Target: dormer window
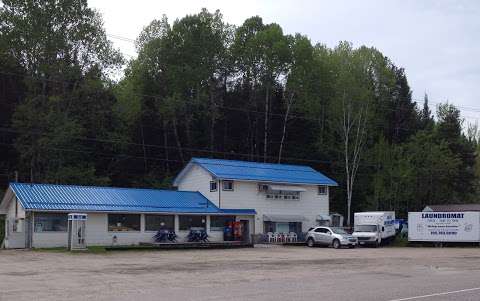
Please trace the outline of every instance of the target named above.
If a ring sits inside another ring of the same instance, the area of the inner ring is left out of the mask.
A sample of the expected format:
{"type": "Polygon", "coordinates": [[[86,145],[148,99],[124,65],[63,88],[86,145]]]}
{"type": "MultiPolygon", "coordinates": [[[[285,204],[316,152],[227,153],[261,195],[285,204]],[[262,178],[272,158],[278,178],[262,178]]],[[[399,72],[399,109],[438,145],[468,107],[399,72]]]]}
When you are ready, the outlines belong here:
{"type": "Polygon", "coordinates": [[[214,192],[217,191],[217,182],[215,181],[210,181],[210,192],[214,192]]]}
{"type": "Polygon", "coordinates": [[[234,190],[233,181],[229,180],[226,180],[222,181],[222,190],[225,191],[232,191],[234,190]]]}
{"type": "Polygon", "coordinates": [[[318,195],[327,195],[328,193],[328,187],[326,186],[318,186],[318,195]]]}

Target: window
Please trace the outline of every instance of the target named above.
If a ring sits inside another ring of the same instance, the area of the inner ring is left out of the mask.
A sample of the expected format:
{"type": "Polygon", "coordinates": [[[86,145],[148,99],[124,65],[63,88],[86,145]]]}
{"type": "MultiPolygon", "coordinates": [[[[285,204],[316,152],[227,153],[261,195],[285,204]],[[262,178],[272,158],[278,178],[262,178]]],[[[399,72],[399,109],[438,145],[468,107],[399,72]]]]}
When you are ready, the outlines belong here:
{"type": "Polygon", "coordinates": [[[226,181],[222,181],[222,186],[223,184],[222,189],[225,191],[232,191],[234,190],[233,185],[233,181],[228,180],[226,181]]]}
{"type": "Polygon", "coordinates": [[[235,221],[235,217],[233,216],[211,216],[210,219],[210,230],[213,231],[224,231],[225,227],[229,225],[228,224],[233,222],[235,221]]]}
{"type": "Polygon", "coordinates": [[[318,186],[318,195],[324,195],[328,194],[328,187],[326,186],[318,186]]]}
{"type": "Polygon", "coordinates": [[[214,192],[217,191],[217,182],[215,181],[210,181],[210,192],[214,192]]]}
{"type": "Polygon", "coordinates": [[[140,215],[138,214],[108,214],[108,231],[140,231],[140,215]]]}
{"type": "Polygon", "coordinates": [[[205,230],[206,228],[206,218],[205,216],[193,215],[182,215],[180,216],[179,217],[179,229],[182,230],[187,230],[196,229],[200,230],[201,229],[205,230]]]}
{"type": "Polygon", "coordinates": [[[328,234],[329,232],[329,230],[325,228],[318,228],[313,232],[328,234]]]}
{"type": "Polygon", "coordinates": [[[265,195],[267,199],[284,200],[299,200],[300,198],[300,192],[296,191],[278,191],[268,190],[265,195]]]}
{"type": "Polygon", "coordinates": [[[275,223],[270,221],[265,221],[264,224],[264,233],[273,232],[271,233],[275,232],[276,228],[275,230],[275,223]]]}
{"type": "Polygon", "coordinates": [[[34,213],[34,228],[35,232],[67,232],[67,214],[59,213],[34,213]]]}
{"type": "Polygon", "coordinates": [[[174,216],[172,215],[145,215],[145,231],[156,231],[163,230],[174,231],[174,216]]]}

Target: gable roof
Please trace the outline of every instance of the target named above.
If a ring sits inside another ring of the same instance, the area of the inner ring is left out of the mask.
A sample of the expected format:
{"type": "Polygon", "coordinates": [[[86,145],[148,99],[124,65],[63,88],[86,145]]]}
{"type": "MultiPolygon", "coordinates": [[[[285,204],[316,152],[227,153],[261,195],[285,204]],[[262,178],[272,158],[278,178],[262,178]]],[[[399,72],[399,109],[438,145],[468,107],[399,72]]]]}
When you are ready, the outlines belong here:
{"type": "Polygon", "coordinates": [[[255,214],[255,211],[250,209],[232,209],[225,211],[219,208],[198,192],[177,191],[150,189],[120,188],[87,186],[40,184],[11,183],[9,188],[14,192],[17,198],[25,210],[44,211],[81,211],[120,212],[185,213],[232,214],[255,214]]]}
{"type": "Polygon", "coordinates": [[[429,205],[424,208],[423,211],[444,212],[448,212],[469,211],[480,211],[480,204],[446,204],[444,205],[429,205]]]}
{"type": "Polygon", "coordinates": [[[219,179],[230,180],[259,181],[277,183],[304,184],[338,186],[336,182],[319,172],[308,166],[284,164],[266,163],[218,159],[198,158],[192,158],[188,165],[181,172],[174,181],[174,185],[177,186],[180,180],[193,164],[197,164],[209,172],[214,177],[219,179]]]}

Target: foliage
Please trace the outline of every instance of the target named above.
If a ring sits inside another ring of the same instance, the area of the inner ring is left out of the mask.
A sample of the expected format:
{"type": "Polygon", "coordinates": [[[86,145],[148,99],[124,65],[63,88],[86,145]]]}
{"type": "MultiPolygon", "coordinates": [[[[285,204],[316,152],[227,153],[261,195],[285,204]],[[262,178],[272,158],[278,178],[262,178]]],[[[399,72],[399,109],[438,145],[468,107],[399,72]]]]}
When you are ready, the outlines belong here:
{"type": "Polygon", "coordinates": [[[401,217],[428,204],[474,201],[479,187],[478,135],[472,127],[466,136],[460,110],[449,104],[438,106],[436,119],[432,115],[427,94],[421,108],[414,103],[405,71],[376,49],[342,42],[332,49],[321,44],[313,45],[307,36],[285,34],[279,24],[268,24],[259,16],[250,17],[237,27],[228,24],[220,12],[201,11],[170,22],[165,16],[151,22],[140,33],[135,44],[139,56],[126,64],[123,78],[115,84],[108,76],[122,65],[123,59],[108,40],[99,14],[88,6],[86,0],[58,1],[20,1],[8,0],[0,9],[0,169],[12,174],[18,170],[21,181],[170,188],[172,179],[192,156],[201,156],[310,165],[338,181],[340,186],[332,190],[330,211],[346,214],[360,210],[396,210],[401,217]]]}

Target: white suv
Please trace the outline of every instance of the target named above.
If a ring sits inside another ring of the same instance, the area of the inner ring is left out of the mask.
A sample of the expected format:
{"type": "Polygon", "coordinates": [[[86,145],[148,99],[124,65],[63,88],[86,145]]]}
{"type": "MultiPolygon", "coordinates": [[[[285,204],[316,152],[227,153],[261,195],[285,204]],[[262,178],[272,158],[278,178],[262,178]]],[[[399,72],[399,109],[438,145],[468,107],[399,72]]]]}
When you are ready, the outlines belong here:
{"type": "Polygon", "coordinates": [[[336,249],[337,249],[343,246],[347,246],[350,248],[354,248],[358,242],[356,238],[346,232],[342,228],[334,227],[330,227],[320,226],[309,229],[307,234],[306,239],[307,246],[312,247],[315,245],[324,245],[331,246],[336,249]]]}

